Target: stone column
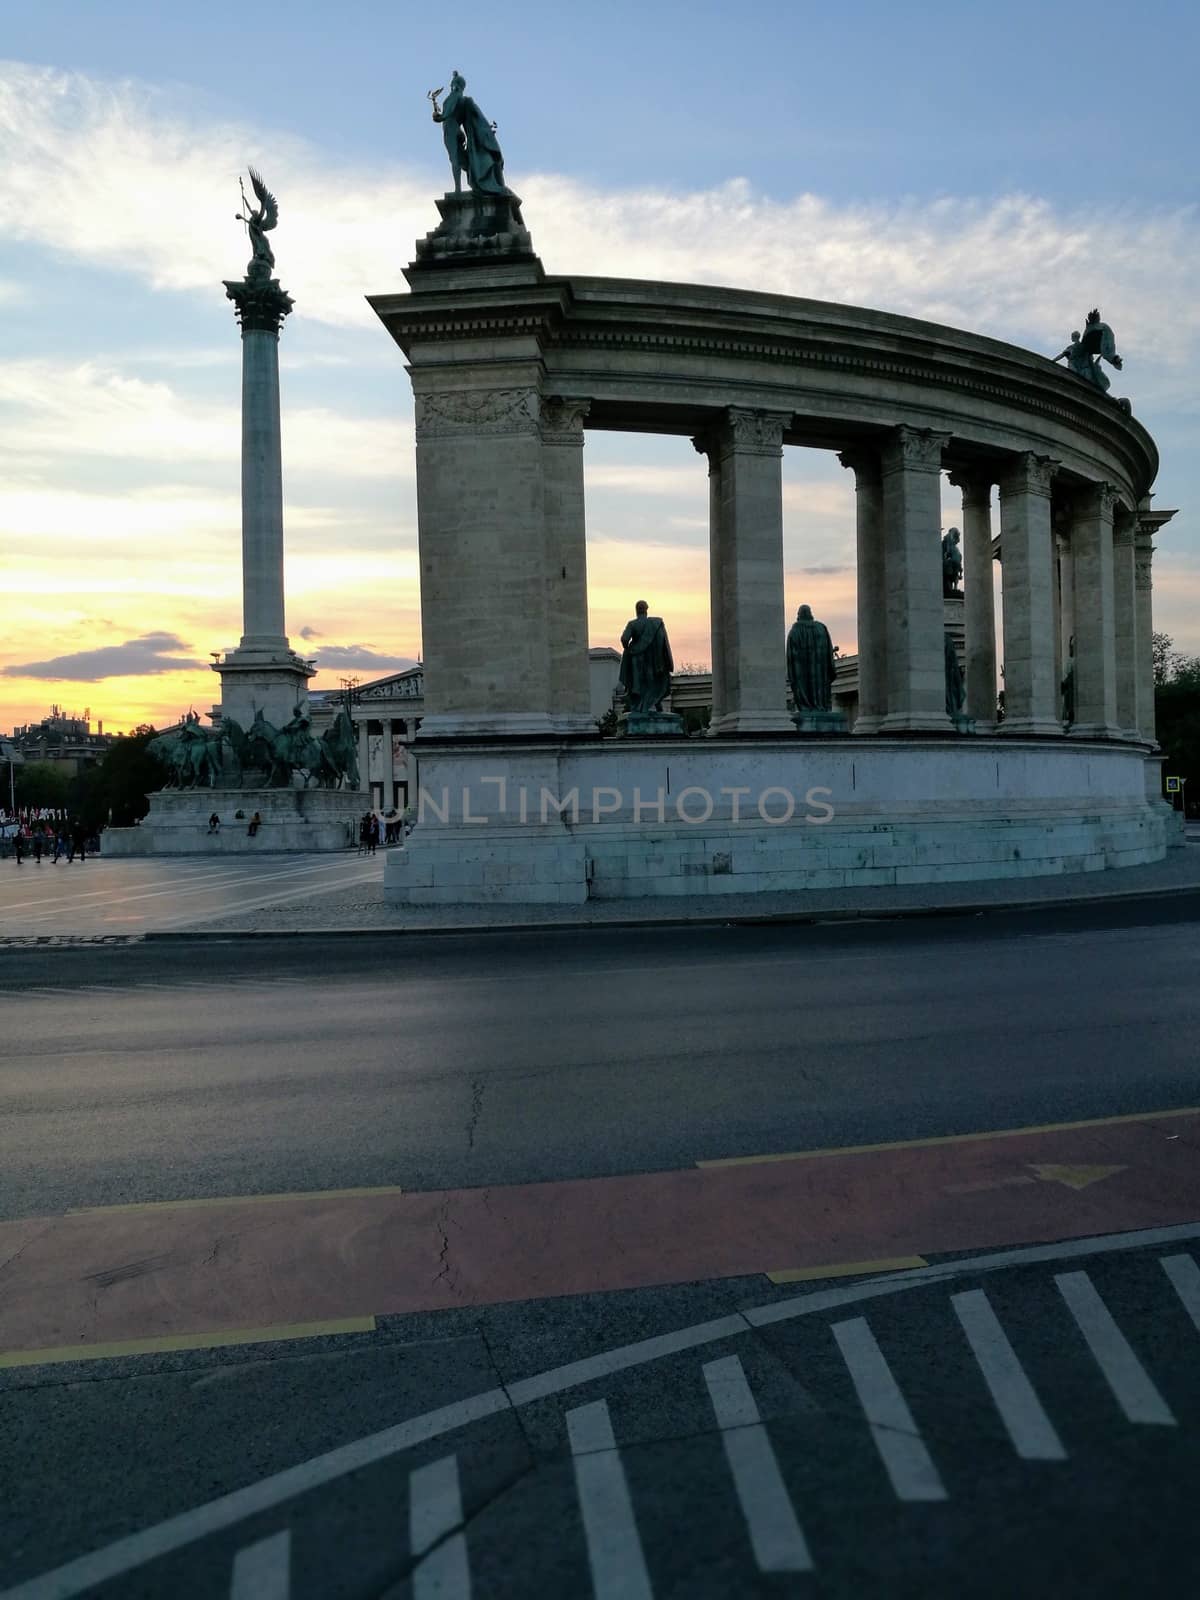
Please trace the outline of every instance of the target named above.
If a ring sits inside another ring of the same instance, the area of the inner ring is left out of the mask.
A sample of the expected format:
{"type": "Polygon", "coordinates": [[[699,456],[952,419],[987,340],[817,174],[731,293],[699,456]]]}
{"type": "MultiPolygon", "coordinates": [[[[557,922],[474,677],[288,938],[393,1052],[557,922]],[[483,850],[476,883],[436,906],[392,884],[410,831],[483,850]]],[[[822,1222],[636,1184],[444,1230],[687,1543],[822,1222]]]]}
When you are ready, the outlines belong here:
{"type": "Polygon", "coordinates": [[[950,435],[902,426],[892,432],[882,454],[882,499],[887,598],[886,614],[887,694],[888,712],[882,724],[882,732],[948,732],[952,728],[945,710],[945,670],[940,533],[940,478],[942,450],[950,435]]]}
{"type": "Polygon", "coordinates": [[[576,724],[580,732],[595,732],[596,723],[591,713],[588,650],[589,645],[584,482],[583,468],[584,420],[591,404],[587,399],[543,398],[541,408],[544,485],[546,600],[550,645],[550,713],[562,732],[576,724]]]}
{"type": "Polygon", "coordinates": [[[724,711],[713,727],[716,734],[794,732],[786,711],[786,631],[784,607],[782,524],[782,435],[791,415],[730,408],[718,430],[721,511],[717,561],[720,578],[720,617],[724,711]]]}
{"type": "Polygon", "coordinates": [[[277,728],[287,722],[305,698],[307,682],[315,669],[291,650],[285,627],[283,514],[278,343],[280,327],[294,304],[265,266],[252,265],[244,279],[225,281],[226,296],[234,303],[242,335],[242,445],[241,456],[243,631],[239,646],[213,665],[222,680],[222,718],[247,727],[259,712],[277,728]]]}
{"type": "Polygon", "coordinates": [[[1140,738],[1153,745],[1157,743],[1156,732],[1155,686],[1152,637],[1153,629],[1152,606],[1152,561],[1154,550],[1152,531],[1139,519],[1135,540],[1135,601],[1137,649],[1135,677],[1136,707],[1136,727],[1140,738]]]}
{"type": "Polygon", "coordinates": [[[415,368],[416,467],[426,709],[418,740],[553,734],[566,718],[551,712],[551,663],[555,653],[547,611],[545,463],[554,452],[543,445],[541,408],[536,372],[505,387],[472,386],[468,374],[415,368]],[[456,388],[442,387],[453,377],[456,388]]]}
{"type": "Polygon", "coordinates": [[[966,715],[974,721],[977,733],[990,733],[995,730],[997,682],[991,516],[992,475],[985,471],[965,468],[949,474],[950,482],[961,490],[963,531],[966,715]]]}
{"type": "Polygon", "coordinates": [[[716,431],[710,431],[695,436],[692,441],[694,448],[706,457],[708,464],[709,496],[710,614],[712,705],[708,735],[715,735],[726,708],[724,677],[724,633],[722,604],[723,580],[721,567],[722,551],[721,522],[722,508],[720,448],[716,431]]]}
{"type": "MultiPolygon", "coordinates": [[[[1072,643],[1075,630],[1074,574],[1072,553],[1069,536],[1069,519],[1065,523],[1065,531],[1056,532],[1056,546],[1058,554],[1059,594],[1058,671],[1060,686],[1073,667],[1072,643]]],[[[1055,522],[1062,522],[1062,518],[1058,515],[1055,522]]]]}
{"type": "Polygon", "coordinates": [[[855,735],[870,735],[879,730],[887,714],[887,597],[882,515],[883,507],[882,471],[878,452],[856,447],[838,454],[841,465],[855,474],[856,532],[857,639],[859,691],[857,716],[852,730],[855,735]]]}
{"type": "Polygon", "coordinates": [[[1005,719],[998,730],[1005,735],[1061,734],[1060,685],[1055,675],[1054,540],[1051,513],[1051,487],[1058,463],[1026,451],[1013,459],[1000,477],[1001,546],[1003,554],[1002,610],[1004,642],[1005,719]]]}
{"type": "Polygon", "coordinates": [[[1069,736],[1082,738],[1117,737],[1113,555],[1112,531],[1115,490],[1108,483],[1098,483],[1078,494],[1073,507],[1071,536],[1075,585],[1075,721],[1069,736]]]}
{"type": "Polygon", "coordinates": [[[1116,711],[1116,721],[1123,737],[1138,739],[1137,673],[1138,653],[1135,577],[1135,535],[1136,521],[1133,511],[1118,503],[1114,508],[1113,543],[1113,587],[1116,711]]]}

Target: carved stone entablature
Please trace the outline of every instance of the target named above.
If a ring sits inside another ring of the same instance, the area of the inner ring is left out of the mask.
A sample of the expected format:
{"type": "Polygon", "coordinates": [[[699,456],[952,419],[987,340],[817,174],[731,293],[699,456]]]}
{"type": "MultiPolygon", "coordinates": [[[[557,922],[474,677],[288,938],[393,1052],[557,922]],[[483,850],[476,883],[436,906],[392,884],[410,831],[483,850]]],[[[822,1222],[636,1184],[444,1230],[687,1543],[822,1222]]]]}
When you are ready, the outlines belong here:
{"type": "Polygon", "coordinates": [[[720,446],[722,454],[732,453],[782,456],[783,431],[791,419],[789,414],[730,407],[726,412],[724,424],[720,429],[720,446]]]}
{"type": "Polygon", "coordinates": [[[539,434],[541,421],[539,398],[536,391],[526,388],[506,388],[491,390],[462,390],[445,393],[428,393],[415,395],[416,438],[418,442],[440,438],[479,435],[501,436],[539,434]]]}
{"type": "Polygon", "coordinates": [[[583,443],[583,425],[591,404],[590,400],[555,396],[549,396],[541,399],[541,416],[542,438],[544,444],[581,447],[583,443]]]}
{"type": "Polygon", "coordinates": [[[358,692],[355,703],[361,703],[402,699],[422,699],[424,695],[424,672],[415,672],[379,683],[358,692]]]}
{"type": "Polygon", "coordinates": [[[942,465],[942,454],[951,434],[901,425],[893,430],[882,453],[882,470],[885,476],[901,471],[940,472],[942,465]]]}
{"type": "Polygon", "coordinates": [[[949,482],[961,491],[962,501],[964,509],[986,509],[990,507],[992,486],[995,481],[995,474],[988,469],[971,467],[955,469],[948,474],[949,482]]]}
{"type": "Polygon", "coordinates": [[[1001,499],[1013,496],[1034,495],[1049,499],[1055,477],[1062,463],[1047,456],[1038,455],[1032,452],[1023,452],[1013,457],[998,478],[1001,499]]]}
{"type": "Polygon", "coordinates": [[[241,280],[223,280],[227,296],[235,305],[237,318],[243,333],[260,331],[278,335],[282,321],[295,307],[290,295],[282,289],[278,280],[257,275],[241,280]]]}

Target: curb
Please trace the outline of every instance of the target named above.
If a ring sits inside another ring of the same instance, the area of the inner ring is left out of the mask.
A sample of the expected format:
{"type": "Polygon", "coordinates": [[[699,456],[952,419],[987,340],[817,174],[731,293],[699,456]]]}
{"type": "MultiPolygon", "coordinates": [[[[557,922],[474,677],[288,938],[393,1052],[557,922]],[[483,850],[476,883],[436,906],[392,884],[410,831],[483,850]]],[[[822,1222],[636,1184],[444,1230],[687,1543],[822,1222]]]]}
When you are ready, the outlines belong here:
{"type": "Polygon", "coordinates": [[[140,936],[140,943],[227,942],[246,940],[447,937],[475,937],[487,934],[520,934],[726,926],[778,926],[967,917],[1035,910],[1054,910],[1149,899],[1161,900],[1200,895],[1200,884],[1149,889],[1131,889],[1050,899],[977,902],[959,904],[828,909],[625,919],[587,920],[364,928],[315,928],[236,930],[177,930],[149,931],[140,936]]]}

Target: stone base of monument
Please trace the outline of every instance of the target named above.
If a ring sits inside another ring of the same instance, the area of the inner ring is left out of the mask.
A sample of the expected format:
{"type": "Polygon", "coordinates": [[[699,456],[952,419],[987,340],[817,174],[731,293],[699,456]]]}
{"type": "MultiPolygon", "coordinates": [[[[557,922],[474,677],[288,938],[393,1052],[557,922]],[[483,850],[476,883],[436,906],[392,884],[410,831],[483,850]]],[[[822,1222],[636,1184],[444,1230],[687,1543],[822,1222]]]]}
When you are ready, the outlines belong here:
{"type": "Polygon", "coordinates": [[[803,710],[793,713],[792,720],[800,734],[843,734],[849,731],[848,720],[844,712],[833,710],[803,710]]]}
{"type": "Polygon", "coordinates": [[[104,856],[233,855],[339,851],[357,843],[359,820],[371,806],[370,796],[362,791],[309,788],[199,788],[188,790],[162,790],[150,796],[150,813],[135,827],[107,829],[102,836],[104,856]],[[263,821],[255,835],[248,834],[249,824],[256,810],[263,821]],[[209,816],[215,812],[221,820],[220,832],[209,833],[209,816]]]}
{"type": "Polygon", "coordinates": [[[618,737],[642,738],[681,737],[686,733],[683,717],[673,713],[631,711],[619,714],[617,721],[618,737]]]}
{"type": "Polygon", "coordinates": [[[422,754],[417,825],[402,849],[387,852],[384,897],[393,904],[534,903],[831,889],[1039,876],[1142,864],[1163,858],[1173,820],[1165,805],[1146,794],[1146,745],[990,738],[893,740],[846,736],[807,743],[792,736],[777,740],[608,741],[588,746],[434,748],[422,754]]]}
{"type": "Polygon", "coordinates": [[[531,237],[522,220],[519,199],[515,196],[479,194],[467,190],[461,193],[449,192],[435,202],[442,219],[438,227],[416,243],[416,267],[436,265],[506,261],[537,261],[531,237]]]}

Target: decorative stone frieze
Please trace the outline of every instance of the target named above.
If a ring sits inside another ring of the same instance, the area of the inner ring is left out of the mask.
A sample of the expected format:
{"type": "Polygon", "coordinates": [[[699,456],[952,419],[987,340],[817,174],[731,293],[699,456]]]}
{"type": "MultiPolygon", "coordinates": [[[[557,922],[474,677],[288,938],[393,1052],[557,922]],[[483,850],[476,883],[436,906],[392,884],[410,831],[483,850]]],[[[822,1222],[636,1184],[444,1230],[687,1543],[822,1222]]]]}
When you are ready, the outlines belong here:
{"type": "Polygon", "coordinates": [[[417,442],[448,437],[487,434],[496,436],[540,434],[542,419],[538,396],[534,390],[521,388],[422,393],[415,396],[415,425],[417,442]]]}

